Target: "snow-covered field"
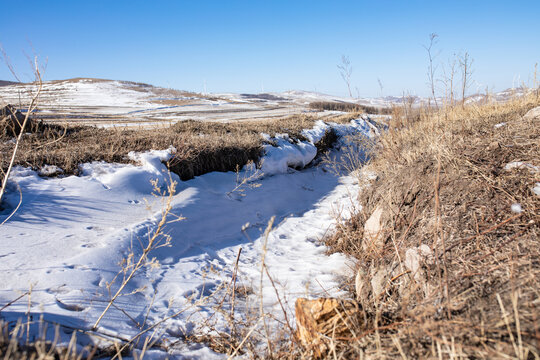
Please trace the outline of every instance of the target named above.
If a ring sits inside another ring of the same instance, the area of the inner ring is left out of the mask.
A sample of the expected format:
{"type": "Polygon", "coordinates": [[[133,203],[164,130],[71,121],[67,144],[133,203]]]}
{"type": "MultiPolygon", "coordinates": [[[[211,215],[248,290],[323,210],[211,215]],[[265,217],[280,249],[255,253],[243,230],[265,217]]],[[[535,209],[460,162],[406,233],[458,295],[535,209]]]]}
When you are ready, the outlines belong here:
{"type": "MultiPolygon", "coordinates": [[[[290,91],[279,93],[249,94],[234,94],[228,93],[203,95],[130,82],[93,79],[71,79],[44,82],[40,96],[37,117],[46,121],[78,123],[106,127],[143,127],[168,126],[174,122],[191,119],[195,120],[223,122],[284,117],[296,114],[317,112],[308,107],[309,103],[316,101],[350,102],[373,106],[386,106],[396,102],[401,103],[401,98],[355,99],[338,97],[314,92],[298,91],[290,91]]],[[[11,84],[0,87],[0,105],[9,103],[21,108],[18,103],[27,103],[36,89],[36,84],[11,84]]],[[[329,117],[336,116],[335,112],[323,112],[316,115],[329,117]]]]}
{"type": "MultiPolygon", "coordinates": [[[[49,121],[61,122],[66,121],[102,126],[144,126],[169,125],[173,122],[189,119],[211,121],[230,121],[257,118],[281,117],[302,112],[304,108],[291,103],[278,104],[274,102],[262,103],[250,101],[239,102],[224,97],[208,96],[129,82],[92,79],[72,79],[68,80],[44,82],[39,102],[39,117],[49,121]]],[[[36,90],[36,85],[30,84],[0,86],[0,98],[4,103],[19,104],[21,98],[24,104],[36,90]]]]}
{"type": "MultiPolygon", "coordinates": [[[[211,298],[194,306],[192,302],[211,294],[230,281],[239,249],[238,282],[254,290],[244,301],[256,301],[262,292],[265,310],[279,315],[274,288],[266,276],[260,288],[262,255],[291,317],[296,297],[339,294],[339,277],[347,273],[350,265],[344,256],[335,254],[329,256],[319,240],[332,229],[338,218],[346,218],[354,205],[359,182],[356,177],[332,172],[322,163],[310,166],[316,154],[315,143],[330,126],[345,140],[348,134],[372,137],[379,131],[368,121],[360,118],[347,125],[317,123],[315,128],[304,131],[307,142],[291,141],[285,134],[271,139],[278,147],[266,145],[261,170],[248,165],[239,173],[210,173],[182,183],[175,174],[168,174],[164,163],[175,150],[171,149],[129,154],[139,165],[110,164],[101,162],[80,165],[82,175],[43,179],[34,171],[19,167],[12,173],[7,200],[9,206],[0,216],[0,223],[5,221],[22,196],[20,208],[0,228],[0,307],[30,290],[32,296],[24,296],[0,312],[1,317],[13,322],[20,317],[38,319],[61,325],[61,337],[64,344],[68,342],[73,328],[89,330],[105,308],[110,297],[107,284],[114,295],[122,276],[114,280],[121,268],[119,263],[133,255],[137,259],[150,236],[156,231],[167,196],[154,196],[155,188],[164,190],[171,181],[177,181],[176,192],[171,198],[171,214],[182,216],[181,221],[170,215],[163,231],[171,240],[170,246],[158,248],[149,255],[157,261],[138,272],[99,324],[97,333],[110,338],[129,339],[145,328],[171,315],[175,316],[154,329],[161,344],[169,344],[169,348],[149,351],[153,358],[164,358],[167,354],[180,358],[223,358],[203,344],[195,344],[180,340],[196,331],[197,325],[213,314],[217,299],[211,298]],[[274,216],[272,231],[265,238],[264,231],[274,216]],[[267,240],[267,252],[263,253],[263,245],[267,240]]],[[[79,345],[99,341],[94,336],[78,334],[79,345]]],[[[130,107],[140,106],[136,100],[130,107]]],[[[38,328],[30,332],[36,337],[38,328]]],[[[215,326],[227,326],[223,321],[215,326]]]]}

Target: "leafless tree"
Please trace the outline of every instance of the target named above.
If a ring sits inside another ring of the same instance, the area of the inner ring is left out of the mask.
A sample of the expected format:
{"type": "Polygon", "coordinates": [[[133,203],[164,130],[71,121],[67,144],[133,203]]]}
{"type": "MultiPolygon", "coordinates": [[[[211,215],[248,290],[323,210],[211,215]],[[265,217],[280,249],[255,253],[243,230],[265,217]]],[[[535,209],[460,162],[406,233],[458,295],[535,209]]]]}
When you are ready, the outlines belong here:
{"type": "Polygon", "coordinates": [[[443,77],[444,75],[443,81],[445,88],[445,92],[446,100],[448,104],[453,105],[455,101],[455,77],[457,69],[458,55],[454,54],[448,61],[447,67],[443,65],[443,77]]]}
{"type": "Polygon", "coordinates": [[[378,83],[380,90],[380,94],[381,98],[384,97],[383,86],[383,84],[381,80],[379,79],[381,78],[377,78],[378,83]]]}
{"type": "Polygon", "coordinates": [[[342,55],[341,59],[341,63],[337,65],[338,68],[341,76],[345,82],[346,83],[349,95],[352,99],[352,94],[350,85],[350,81],[352,72],[352,67],[349,59],[348,56],[342,55]]]}
{"type": "Polygon", "coordinates": [[[431,93],[436,106],[438,109],[438,105],[435,93],[435,74],[438,67],[434,65],[434,61],[438,54],[433,52],[433,48],[437,43],[438,34],[432,32],[429,36],[430,41],[428,45],[423,46],[426,50],[428,54],[428,60],[429,60],[427,76],[428,76],[428,83],[431,89],[431,93]]]}
{"type": "Polygon", "coordinates": [[[540,94],[539,89],[540,91],[540,88],[538,84],[538,78],[537,80],[538,72],[538,63],[535,63],[534,72],[534,86],[536,93],[537,98],[538,98],[540,94]]]}
{"type": "Polygon", "coordinates": [[[459,65],[461,70],[462,82],[462,107],[465,103],[466,92],[471,84],[471,78],[473,71],[472,67],[473,61],[467,51],[459,58],[459,65]]]}

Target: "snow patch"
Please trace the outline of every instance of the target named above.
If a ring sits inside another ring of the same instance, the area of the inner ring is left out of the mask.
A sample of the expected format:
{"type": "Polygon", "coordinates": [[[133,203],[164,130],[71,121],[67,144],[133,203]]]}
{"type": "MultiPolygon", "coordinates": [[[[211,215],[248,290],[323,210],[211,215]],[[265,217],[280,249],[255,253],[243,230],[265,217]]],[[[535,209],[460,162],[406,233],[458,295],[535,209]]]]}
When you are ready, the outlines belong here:
{"type": "Polygon", "coordinates": [[[263,146],[264,152],[262,159],[261,169],[264,175],[273,175],[288,172],[290,168],[302,168],[309,164],[317,155],[317,149],[315,144],[323,138],[327,131],[333,130],[338,137],[340,145],[348,144],[347,136],[364,136],[370,138],[380,135],[380,131],[367,116],[366,118],[353,119],[349,124],[326,123],[320,120],[316,122],[312,129],[303,130],[302,134],[308,141],[291,140],[288,134],[278,134],[274,137],[271,137],[267,134],[261,134],[264,140],[270,143],[263,146]]]}
{"type": "Polygon", "coordinates": [[[302,131],[302,135],[308,139],[312,144],[314,144],[318,142],[324,137],[325,133],[331,129],[333,127],[319,119],[315,124],[315,126],[311,129],[306,129],[302,131]]]}
{"type": "Polygon", "coordinates": [[[511,211],[518,214],[522,213],[522,210],[523,212],[521,205],[519,203],[515,203],[511,205],[511,211]]]}
{"type": "Polygon", "coordinates": [[[276,146],[269,144],[264,145],[263,147],[265,154],[261,161],[261,169],[264,175],[269,175],[287,173],[289,167],[299,168],[303,168],[313,160],[317,154],[317,147],[311,143],[298,141],[290,139],[288,134],[278,134],[271,140],[276,146]]]}
{"type": "Polygon", "coordinates": [[[87,176],[103,184],[106,189],[116,189],[133,194],[144,194],[149,195],[153,193],[158,189],[164,191],[170,183],[174,181],[181,183],[178,175],[169,172],[167,168],[163,162],[168,161],[176,151],[173,146],[166,150],[152,150],[144,153],[130,152],[127,156],[132,160],[138,162],[141,166],[137,166],[130,164],[114,164],[103,162],[95,162],[83,164],[79,166],[83,176],[87,176]]]}
{"type": "Polygon", "coordinates": [[[523,162],[517,161],[513,162],[511,162],[505,165],[504,169],[508,171],[510,171],[514,169],[526,169],[533,173],[539,172],[540,168],[531,164],[523,162]]]}
{"type": "Polygon", "coordinates": [[[532,190],[535,195],[540,196],[540,182],[537,182],[533,188],[532,190]]]}
{"type": "Polygon", "coordinates": [[[64,173],[62,172],[64,171],[60,168],[54,165],[45,165],[37,172],[42,176],[51,176],[64,173]]]}

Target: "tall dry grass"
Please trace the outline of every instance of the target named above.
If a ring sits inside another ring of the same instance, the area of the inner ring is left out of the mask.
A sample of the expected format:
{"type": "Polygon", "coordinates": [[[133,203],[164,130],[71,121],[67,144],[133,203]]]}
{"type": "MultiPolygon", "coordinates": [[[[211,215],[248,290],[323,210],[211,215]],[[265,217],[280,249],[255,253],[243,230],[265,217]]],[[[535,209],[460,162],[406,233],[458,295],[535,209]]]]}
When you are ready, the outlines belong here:
{"type": "Polygon", "coordinates": [[[528,110],[540,105],[540,99],[535,92],[503,103],[471,104],[464,106],[446,106],[437,111],[430,109],[396,109],[389,131],[381,137],[377,155],[367,168],[378,176],[360,195],[361,210],[326,243],[335,251],[345,252],[358,260],[358,274],[348,285],[362,310],[358,315],[361,324],[350,338],[336,340],[336,352],[343,358],[436,358],[531,359],[540,357],[540,325],[538,318],[540,280],[540,249],[538,242],[540,231],[540,197],[531,190],[540,179],[540,118],[524,117],[528,110]],[[381,237],[383,246],[370,247],[364,229],[365,222],[378,207],[383,210],[381,237]]]}

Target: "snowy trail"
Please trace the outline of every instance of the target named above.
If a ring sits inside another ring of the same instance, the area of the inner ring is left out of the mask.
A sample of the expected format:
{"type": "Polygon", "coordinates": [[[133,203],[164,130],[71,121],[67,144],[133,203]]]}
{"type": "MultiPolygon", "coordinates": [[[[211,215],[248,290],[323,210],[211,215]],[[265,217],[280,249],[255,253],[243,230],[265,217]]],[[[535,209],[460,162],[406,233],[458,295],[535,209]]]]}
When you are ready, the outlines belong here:
{"type": "MultiPolygon", "coordinates": [[[[210,173],[178,184],[172,203],[172,213],[186,218],[167,225],[165,231],[172,239],[172,246],[159,249],[150,254],[160,262],[159,268],[142,270],[126,289],[126,293],[143,288],[139,293],[119,298],[99,326],[102,331],[127,338],[139,332],[136,323],[154,323],[190,304],[190,297],[208,295],[230,279],[238,251],[242,247],[238,279],[258,292],[264,231],[270,219],[275,216],[275,224],[268,237],[267,265],[290,311],[297,297],[340,293],[337,276],[347,272],[347,259],[341,255],[325,255],[326,248],[318,242],[332,227],[338,215],[346,218],[354,204],[358,187],[355,177],[337,176],[320,165],[297,171],[282,165],[308,162],[313,155],[309,143],[287,143],[285,136],[281,148],[287,155],[275,153],[279,148],[268,149],[266,169],[276,174],[257,179],[258,187],[244,187],[242,192],[230,192],[237,184],[237,173],[210,173]]],[[[119,262],[128,255],[132,246],[136,255],[159,219],[163,200],[152,196],[151,179],[157,179],[158,186],[164,187],[169,176],[163,163],[170,155],[171,150],[129,155],[141,162],[140,166],[100,163],[81,165],[82,175],[62,178],[41,178],[34,171],[17,168],[12,176],[23,192],[23,203],[16,215],[0,228],[0,304],[5,304],[32,288],[32,314],[43,315],[46,320],[89,329],[104,308],[108,299],[106,286],[119,271],[119,262]]],[[[214,303],[208,303],[168,321],[166,337],[174,338],[193,330],[195,321],[212,315],[214,303]]],[[[3,318],[12,321],[26,313],[28,302],[21,300],[0,313],[3,318]]],[[[261,289],[268,312],[276,308],[275,290],[266,278],[261,289]]],[[[207,358],[208,348],[190,349],[186,343],[176,350],[179,354],[207,358]]],[[[369,130],[369,124],[361,120],[351,126],[363,133],[369,130]]],[[[15,206],[19,196],[12,186],[7,201],[15,206]]],[[[318,132],[305,135],[313,139],[323,134],[328,125],[320,123],[318,132]]],[[[0,222],[8,215],[0,213],[0,222]]]]}

